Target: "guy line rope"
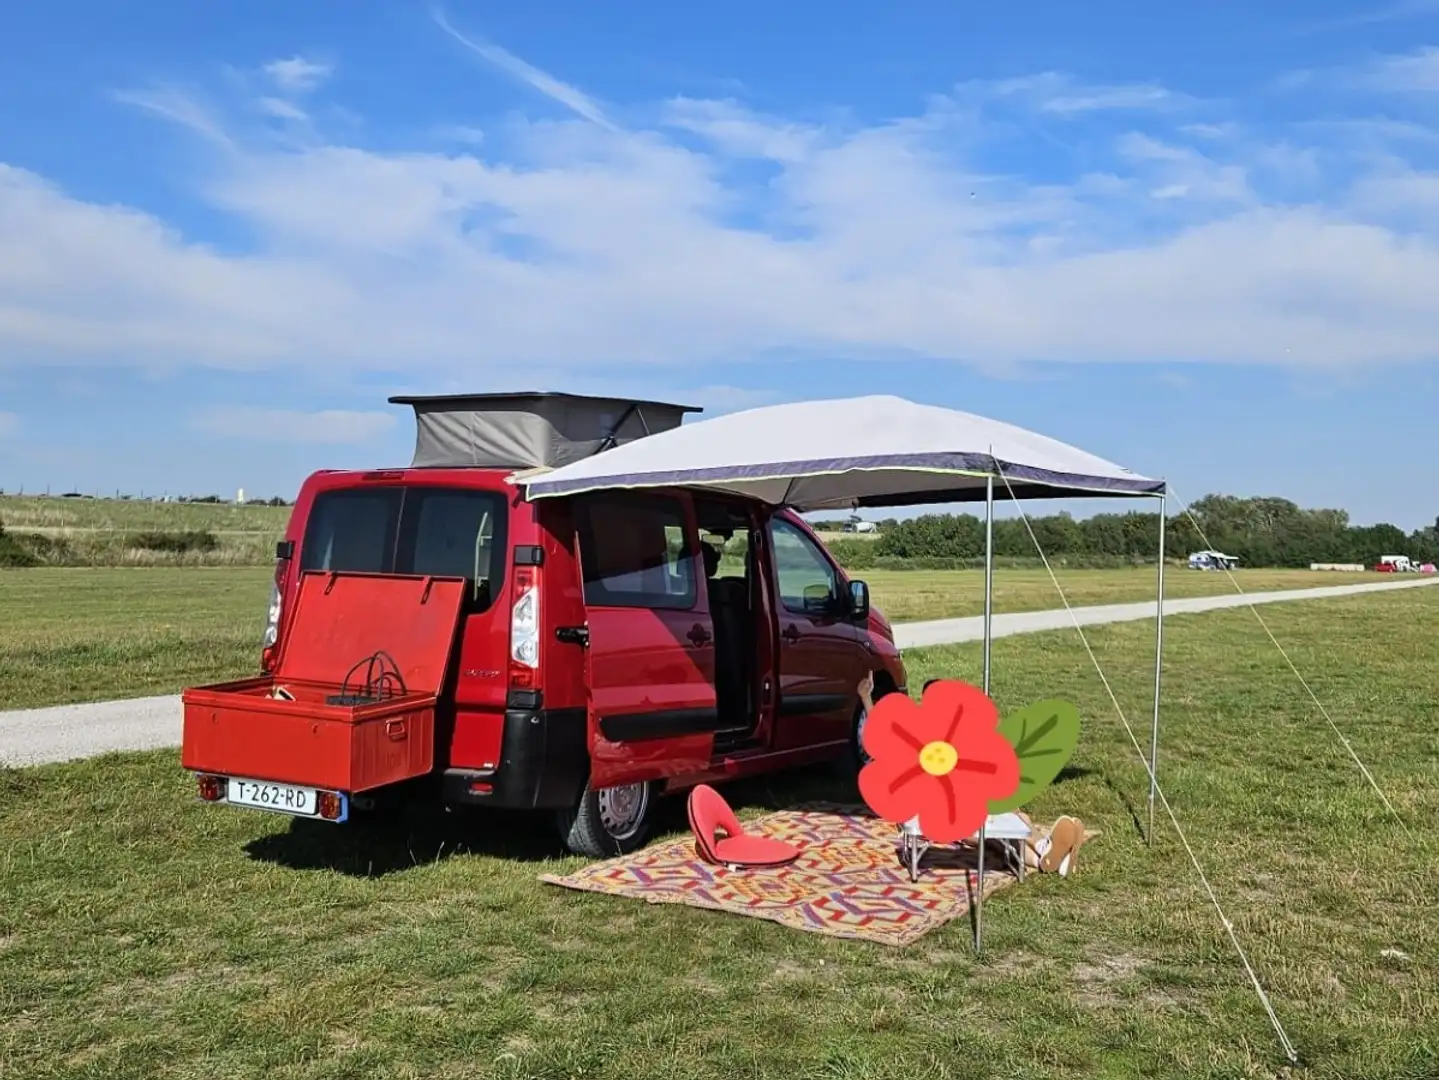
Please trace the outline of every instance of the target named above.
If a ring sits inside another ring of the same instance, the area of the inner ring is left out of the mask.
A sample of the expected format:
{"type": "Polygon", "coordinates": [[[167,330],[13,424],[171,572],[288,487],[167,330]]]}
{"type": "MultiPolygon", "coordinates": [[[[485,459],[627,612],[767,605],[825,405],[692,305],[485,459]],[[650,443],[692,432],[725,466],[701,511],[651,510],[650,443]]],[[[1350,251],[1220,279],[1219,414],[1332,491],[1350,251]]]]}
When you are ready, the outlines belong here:
{"type": "Polygon", "coordinates": [[[1019,513],[1028,534],[1077,631],[1087,653],[1145,770],[1160,801],[1231,941],[1276,1034],[1286,1056],[1292,1065],[1298,1065],[1298,1055],[1287,1035],[1235,931],[1161,787],[1115,694],[1033,530],[1030,522],[1008,479],[996,459],[994,465],[1019,513]]]}

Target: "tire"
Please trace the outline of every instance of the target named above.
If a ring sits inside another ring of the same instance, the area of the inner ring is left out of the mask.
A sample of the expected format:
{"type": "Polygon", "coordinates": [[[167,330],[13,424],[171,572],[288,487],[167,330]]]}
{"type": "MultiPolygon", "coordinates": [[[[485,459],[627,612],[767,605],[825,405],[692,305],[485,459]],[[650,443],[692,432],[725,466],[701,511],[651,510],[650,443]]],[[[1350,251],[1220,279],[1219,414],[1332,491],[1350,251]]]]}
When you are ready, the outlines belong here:
{"type": "Polygon", "coordinates": [[[862,703],[857,706],[851,722],[848,751],[838,763],[839,769],[844,777],[851,780],[856,779],[859,772],[869,760],[862,748],[861,733],[865,716],[865,712],[862,703]]]}
{"type": "Polygon", "coordinates": [[[647,781],[636,784],[598,790],[586,789],[575,807],[560,813],[558,825],[566,849],[572,853],[593,858],[607,858],[631,852],[642,846],[650,834],[654,823],[656,795],[654,783],[647,781]]]}
{"type": "MultiPolygon", "coordinates": [[[[870,759],[863,749],[862,740],[862,729],[865,717],[862,703],[857,706],[851,728],[850,743],[849,765],[856,775],[870,759]]],[[[872,695],[872,700],[876,703],[897,690],[887,678],[877,678],[872,695]]]]}

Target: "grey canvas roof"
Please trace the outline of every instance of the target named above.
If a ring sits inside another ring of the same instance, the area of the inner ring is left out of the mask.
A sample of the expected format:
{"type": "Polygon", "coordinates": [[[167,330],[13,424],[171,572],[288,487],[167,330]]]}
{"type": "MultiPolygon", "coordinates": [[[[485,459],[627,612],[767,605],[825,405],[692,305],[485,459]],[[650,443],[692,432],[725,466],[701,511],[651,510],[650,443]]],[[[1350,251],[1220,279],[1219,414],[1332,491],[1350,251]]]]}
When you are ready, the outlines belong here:
{"type": "Polygon", "coordinates": [[[416,444],[412,464],[416,467],[462,466],[524,469],[555,468],[678,426],[686,413],[700,411],[697,407],[634,399],[533,391],[529,392],[390,397],[390,403],[413,406],[416,419],[416,444]]]}
{"type": "Polygon", "coordinates": [[[705,487],[804,510],[867,506],[891,506],[984,500],[987,476],[996,476],[996,498],[1160,495],[1166,485],[1072,446],[1001,421],[887,395],[766,406],[681,426],[521,481],[532,499],[610,488],[705,487]]]}

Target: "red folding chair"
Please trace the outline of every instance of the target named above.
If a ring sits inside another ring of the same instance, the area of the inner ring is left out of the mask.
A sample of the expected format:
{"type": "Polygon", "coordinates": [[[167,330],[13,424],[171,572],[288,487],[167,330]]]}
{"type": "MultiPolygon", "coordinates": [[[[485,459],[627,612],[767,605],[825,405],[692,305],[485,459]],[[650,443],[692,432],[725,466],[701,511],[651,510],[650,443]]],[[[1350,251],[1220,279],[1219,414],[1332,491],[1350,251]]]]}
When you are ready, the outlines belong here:
{"type": "Polygon", "coordinates": [[[771,867],[790,864],[800,856],[799,848],[785,842],[745,832],[732,810],[719,793],[710,786],[702,784],[691,790],[687,805],[689,822],[699,855],[704,861],[734,869],[771,867]]]}

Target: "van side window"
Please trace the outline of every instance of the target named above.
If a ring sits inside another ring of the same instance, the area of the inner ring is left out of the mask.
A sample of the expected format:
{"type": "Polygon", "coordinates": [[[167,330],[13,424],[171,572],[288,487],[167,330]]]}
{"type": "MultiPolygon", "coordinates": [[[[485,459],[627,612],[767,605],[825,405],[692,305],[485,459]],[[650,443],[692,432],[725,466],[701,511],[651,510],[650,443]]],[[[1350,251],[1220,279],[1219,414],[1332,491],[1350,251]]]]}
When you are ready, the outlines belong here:
{"type": "Polygon", "coordinates": [[[585,603],[592,606],[664,609],[690,609],[696,602],[696,582],[692,544],[682,503],[674,498],[645,494],[607,494],[578,497],[573,505],[579,538],[585,603]]]}
{"type": "Polygon", "coordinates": [[[787,611],[798,614],[816,614],[828,612],[840,596],[839,579],[834,567],[809,537],[784,519],[772,519],[771,524],[771,538],[775,568],[781,602],[787,611]]]}
{"type": "Polygon", "coordinates": [[[334,490],[316,495],[306,523],[300,563],[302,570],[371,573],[393,573],[394,551],[403,492],[397,488],[334,490]]]}

